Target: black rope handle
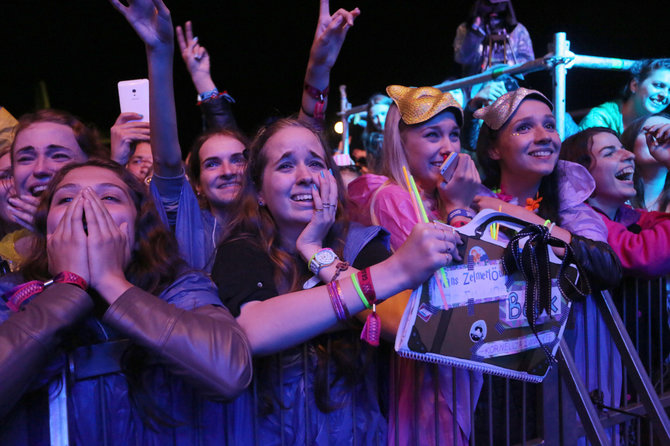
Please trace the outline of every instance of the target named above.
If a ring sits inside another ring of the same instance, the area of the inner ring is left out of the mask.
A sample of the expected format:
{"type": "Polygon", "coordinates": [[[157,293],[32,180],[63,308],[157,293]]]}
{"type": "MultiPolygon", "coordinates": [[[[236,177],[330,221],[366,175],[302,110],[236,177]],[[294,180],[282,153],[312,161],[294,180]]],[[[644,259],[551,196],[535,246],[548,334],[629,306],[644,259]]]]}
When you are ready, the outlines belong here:
{"type": "Polygon", "coordinates": [[[551,236],[547,227],[540,225],[528,225],[516,234],[509,242],[502,259],[503,270],[508,276],[517,271],[521,272],[526,283],[525,302],[526,317],[532,330],[550,362],[557,361],[538,337],[536,322],[543,310],[551,318],[551,264],[549,256],[549,247],[564,248],[564,254],[559,257],[561,261],[557,277],[558,287],[562,295],[570,301],[582,300],[591,293],[591,286],[577,261],[572,247],[567,243],[555,237],[551,236]],[[567,269],[570,265],[574,265],[579,273],[575,281],[567,275],[567,269]],[[520,242],[525,239],[524,249],[520,249],[520,242]]]}

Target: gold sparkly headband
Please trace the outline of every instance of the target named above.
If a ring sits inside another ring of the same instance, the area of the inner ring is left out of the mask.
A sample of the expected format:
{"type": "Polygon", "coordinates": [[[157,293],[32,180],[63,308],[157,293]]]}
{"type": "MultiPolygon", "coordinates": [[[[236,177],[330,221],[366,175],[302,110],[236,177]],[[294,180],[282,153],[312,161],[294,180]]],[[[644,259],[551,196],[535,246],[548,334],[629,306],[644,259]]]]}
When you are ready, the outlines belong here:
{"type": "Polygon", "coordinates": [[[548,105],[551,110],[553,110],[553,104],[549,99],[537,90],[532,90],[521,87],[516,90],[506,93],[498,98],[495,102],[488,106],[479,109],[474,112],[474,117],[482,120],[486,123],[488,127],[494,130],[499,130],[509,119],[517,109],[523,100],[529,97],[540,100],[548,105]]]}
{"type": "Polygon", "coordinates": [[[463,113],[459,103],[453,97],[450,93],[441,91],[433,87],[408,87],[397,85],[391,85],[386,88],[387,94],[393,99],[399,110],[403,122],[409,125],[425,122],[442,111],[448,108],[454,109],[454,114],[460,126],[463,122],[463,113]]]}

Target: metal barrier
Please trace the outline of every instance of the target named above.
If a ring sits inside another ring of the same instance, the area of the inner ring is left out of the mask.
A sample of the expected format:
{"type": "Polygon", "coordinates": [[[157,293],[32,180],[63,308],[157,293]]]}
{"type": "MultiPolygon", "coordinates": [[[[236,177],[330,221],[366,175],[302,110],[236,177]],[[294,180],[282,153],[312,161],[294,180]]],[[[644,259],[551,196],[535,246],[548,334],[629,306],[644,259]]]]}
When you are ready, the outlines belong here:
{"type": "MultiPolygon", "coordinates": [[[[497,67],[479,74],[441,83],[434,86],[443,91],[447,91],[495,80],[504,75],[525,74],[540,71],[551,71],[553,82],[553,93],[554,113],[559,134],[562,138],[565,133],[566,89],[566,82],[567,70],[574,67],[605,70],[614,70],[619,71],[629,69],[635,61],[624,59],[599,57],[575,54],[569,51],[569,43],[564,32],[554,33],[553,51],[543,57],[524,63],[509,66],[497,67]]],[[[366,111],[366,104],[352,107],[347,99],[345,86],[340,86],[341,101],[339,114],[342,118],[343,127],[342,140],[344,154],[349,155],[349,129],[348,116],[366,111]]]]}
{"type": "MultiPolygon", "coordinates": [[[[577,370],[570,349],[564,339],[559,352],[559,370],[552,371],[542,384],[537,385],[487,376],[475,413],[475,422],[470,445],[563,445],[584,444],[577,439],[586,436],[592,444],[647,445],[670,445],[670,425],[665,410],[670,404],[670,385],[668,359],[670,352],[670,330],[667,305],[670,300],[669,281],[665,278],[650,280],[627,278],[612,294],[606,293],[597,302],[599,311],[625,366],[623,372],[620,408],[600,403],[594,392],[589,392],[577,370]]],[[[593,361],[591,366],[596,368],[598,377],[612,369],[611,365],[593,361]]]]}
{"type": "MultiPolygon", "coordinates": [[[[630,444],[641,445],[670,444],[670,423],[664,409],[670,404],[670,393],[666,393],[668,366],[665,361],[670,349],[670,334],[666,304],[669,293],[666,280],[647,281],[628,278],[614,293],[617,306],[608,292],[595,299],[595,304],[587,311],[596,312],[597,338],[587,340],[585,372],[580,374],[567,342],[563,340],[559,353],[559,370],[554,370],[541,386],[487,376],[476,408],[473,414],[473,426],[469,443],[473,445],[527,444],[569,445],[586,443],[579,438],[586,436],[592,444],[630,444]],[[614,365],[621,355],[622,376],[614,365]],[[612,363],[600,364],[603,356],[610,359],[612,363]],[[611,341],[602,342],[601,335],[611,337],[611,341]],[[613,388],[604,388],[609,383],[613,388]]],[[[543,57],[521,64],[496,68],[483,73],[435,85],[439,90],[448,91],[497,79],[504,75],[524,74],[540,71],[550,71],[553,79],[553,99],[557,128],[561,138],[565,133],[566,93],[566,77],[568,69],[575,67],[605,70],[628,70],[635,61],[630,60],[579,55],[570,52],[565,33],[555,33],[551,52],[543,57]]],[[[347,99],[345,86],[340,86],[343,129],[342,140],[345,155],[349,154],[348,116],[366,111],[366,104],[352,107],[347,99]]],[[[590,318],[584,317],[583,324],[590,318]]]]}

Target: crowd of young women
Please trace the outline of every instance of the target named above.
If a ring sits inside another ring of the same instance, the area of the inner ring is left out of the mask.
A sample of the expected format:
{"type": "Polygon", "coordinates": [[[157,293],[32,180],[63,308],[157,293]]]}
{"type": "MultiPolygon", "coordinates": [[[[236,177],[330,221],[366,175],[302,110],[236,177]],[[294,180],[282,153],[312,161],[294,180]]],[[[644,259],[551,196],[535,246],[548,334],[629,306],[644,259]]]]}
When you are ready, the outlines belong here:
{"type": "Polygon", "coordinates": [[[472,418],[482,385],[482,374],[399,358],[389,350],[411,291],[442,267],[461,260],[458,234],[442,225],[417,222],[403,167],[414,177],[429,218],[456,227],[466,224],[481,209],[495,209],[549,229],[550,235],[565,243],[556,254],[572,253],[583,271],[584,299],[575,304],[568,337],[587,388],[604,390],[604,404],[620,405],[622,369],[596,305],[599,291],[615,287],[623,273],[652,277],[669,273],[666,182],[670,159],[670,126],[667,115],[657,114],[629,123],[622,138],[633,152],[624,151],[616,132],[602,128],[584,130],[560,144],[550,101],[540,91],[518,88],[473,112],[482,122],[476,153],[483,180],[472,158],[460,152],[464,112],[452,95],[430,87],[389,86],[386,91],[393,102],[386,115],[379,173],[364,175],[350,183],[347,192],[320,129],[327,98],[329,73],[359,10],[330,12],[328,0],[322,0],[298,116],[280,119],[261,128],[251,142],[237,129],[226,99],[211,82],[208,54],[193,35],[191,22],[176,30],[179,48],[203,103],[208,130],[194,142],[186,165],[182,160],[172,83],[174,36],[170,13],[161,0],[110,1],[136,32],[146,47],[150,84],[150,124],[141,124],[122,114],[112,130],[111,154],[99,141],[97,134],[68,113],[48,110],[20,117],[10,152],[4,156],[14,182],[3,190],[10,196],[1,214],[9,223],[1,254],[12,263],[0,281],[0,420],[0,444],[49,444],[60,426],[73,444],[434,444],[468,444],[473,427],[472,418]],[[444,158],[457,153],[455,169],[447,180],[439,171],[444,158]],[[150,142],[150,155],[131,145],[131,140],[150,142]],[[149,188],[145,183],[150,171],[132,157],[152,159],[149,188]],[[634,197],[651,212],[625,206],[634,197]]]}

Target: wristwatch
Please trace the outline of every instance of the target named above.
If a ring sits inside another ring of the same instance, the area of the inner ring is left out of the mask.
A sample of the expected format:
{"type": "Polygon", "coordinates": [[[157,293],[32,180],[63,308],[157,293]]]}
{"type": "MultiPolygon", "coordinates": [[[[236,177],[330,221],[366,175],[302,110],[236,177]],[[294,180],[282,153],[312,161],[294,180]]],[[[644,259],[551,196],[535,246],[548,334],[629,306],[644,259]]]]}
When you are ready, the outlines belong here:
{"type": "Polygon", "coordinates": [[[313,255],[308,264],[310,271],[316,276],[322,268],[326,267],[330,265],[336,261],[338,257],[331,248],[323,248],[313,255]]]}

